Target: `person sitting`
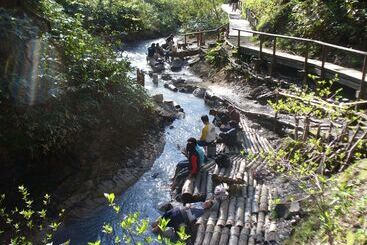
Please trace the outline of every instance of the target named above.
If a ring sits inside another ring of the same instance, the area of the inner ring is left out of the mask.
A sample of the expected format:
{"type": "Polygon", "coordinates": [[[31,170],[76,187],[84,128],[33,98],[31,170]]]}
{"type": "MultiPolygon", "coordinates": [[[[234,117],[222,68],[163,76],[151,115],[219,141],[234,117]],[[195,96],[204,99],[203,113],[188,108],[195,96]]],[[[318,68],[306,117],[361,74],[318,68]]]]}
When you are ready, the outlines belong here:
{"type": "Polygon", "coordinates": [[[166,49],[170,48],[169,47],[169,44],[172,42],[174,42],[173,38],[174,40],[174,36],[175,35],[171,34],[166,38],[165,43],[164,45],[163,43],[163,48],[166,49]]]}
{"type": "Polygon", "coordinates": [[[199,141],[197,141],[197,144],[200,146],[207,146],[211,144],[215,141],[216,137],[216,135],[215,126],[209,122],[209,118],[207,115],[203,115],[201,118],[202,121],[204,125],[199,141]]]}
{"type": "Polygon", "coordinates": [[[197,140],[194,138],[192,137],[188,139],[187,142],[193,142],[195,145],[195,149],[199,157],[200,162],[200,166],[202,166],[207,160],[205,154],[205,153],[202,147],[201,147],[197,144],[197,140]]]}
{"type": "Polygon", "coordinates": [[[179,207],[175,207],[167,211],[156,221],[152,225],[152,232],[156,234],[161,232],[163,235],[175,240],[176,234],[179,230],[181,226],[189,226],[193,224],[196,220],[204,214],[206,210],[210,210],[214,205],[214,200],[207,200],[203,202],[192,203],[184,207],[184,206],[179,207]],[[173,229],[168,229],[169,233],[167,231],[163,232],[159,227],[159,220],[163,218],[168,221],[167,227],[173,229]]]}
{"type": "Polygon", "coordinates": [[[226,131],[219,134],[219,138],[217,141],[217,143],[223,143],[228,146],[235,146],[238,144],[237,139],[238,126],[237,122],[233,121],[229,121],[230,129],[226,131]]]}
{"type": "Polygon", "coordinates": [[[212,109],[209,111],[209,115],[215,116],[212,122],[215,126],[220,128],[221,127],[224,125],[227,125],[230,120],[229,115],[225,112],[212,109]]]}
{"type": "Polygon", "coordinates": [[[195,148],[196,144],[192,142],[188,142],[186,146],[186,150],[182,152],[187,158],[187,160],[180,161],[177,165],[176,167],[175,174],[172,180],[171,190],[172,189],[173,190],[178,186],[179,186],[183,183],[186,178],[190,178],[195,177],[198,173],[200,169],[200,158],[195,148]]]}
{"type": "Polygon", "coordinates": [[[153,58],[155,53],[155,43],[152,43],[150,47],[148,49],[148,53],[147,57],[149,58],[153,58]]]}
{"type": "Polygon", "coordinates": [[[229,107],[228,105],[227,111],[228,109],[228,113],[230,120],[237,122],[237,124],[239,124],[241,119],[240,120],[240,115],[238,111],[231,105],[229,107]]]}
{"type": "Polygon", "coordinates": [[[156,43],[155,48],[155,53],[160,59],[160,57],[164,57],[165,55],[165,53],[163,49],[159,44],[160,43],[156,43]]]}

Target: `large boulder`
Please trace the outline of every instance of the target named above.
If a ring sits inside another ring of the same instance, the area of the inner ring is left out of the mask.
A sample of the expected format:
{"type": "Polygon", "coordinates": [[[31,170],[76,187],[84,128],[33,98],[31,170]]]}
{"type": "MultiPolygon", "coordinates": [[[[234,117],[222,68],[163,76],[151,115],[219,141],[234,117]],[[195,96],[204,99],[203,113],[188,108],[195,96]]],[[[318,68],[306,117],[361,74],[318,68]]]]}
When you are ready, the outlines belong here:
{"type": "Polygon", "coordinates": [[[198,88],[193,91],[193,95],[199,98],[204,98],[205,92],[206,94],[206,89],[204,88],[198,88]]]}
{"type": "Polygon", "coordinates": [[[153,101],[154,101],[159,104],[163,102],[163,94],[157,94],[152,96],[153,101]]]}

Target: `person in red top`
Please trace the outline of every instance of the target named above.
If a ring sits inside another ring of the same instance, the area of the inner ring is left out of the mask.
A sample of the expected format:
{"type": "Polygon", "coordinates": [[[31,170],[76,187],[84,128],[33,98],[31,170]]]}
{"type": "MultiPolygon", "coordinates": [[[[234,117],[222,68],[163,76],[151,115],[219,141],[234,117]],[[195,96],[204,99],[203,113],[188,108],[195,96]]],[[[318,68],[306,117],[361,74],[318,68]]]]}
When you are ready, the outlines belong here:
{"type": "Polygon", "coordinates": [[[195,148],[196,147],[195,143],[191,142],[188,142],[186,147],[187,155],[189,162],[189,166],[188,164],[189,170],[189,178],[196,176],[199,171],[200,165],[200,159],[195,148]]]}

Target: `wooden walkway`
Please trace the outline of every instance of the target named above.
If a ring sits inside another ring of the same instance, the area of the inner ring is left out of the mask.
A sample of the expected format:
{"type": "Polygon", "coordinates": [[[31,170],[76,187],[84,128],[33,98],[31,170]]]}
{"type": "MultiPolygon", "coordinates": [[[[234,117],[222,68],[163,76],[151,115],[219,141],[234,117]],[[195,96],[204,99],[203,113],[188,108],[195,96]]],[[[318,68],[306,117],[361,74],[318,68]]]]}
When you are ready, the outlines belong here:
{"type": "MultiPolygon", "coordinates": [[[[227,13],[228,15],[229,30],[228,34],[229,38],[237,38],[238,36],[238,31],[234,29],[241,28],[251,29],[250,24],[246,19],[242,18],[241,13],[238,9],[236,12],[232,12],[231,6],[228,4],[223,4],[221,7],[223,11],[227,13]]],[[[249,42],[253,35],[252,33],[241,32],[240,34],[242,43],[243,42],[249,42]]]]}
{"type": "MultiPolygon", "coordinates": [[[[362,72],[354,69],[348,68],[333,64],[334,63],[325,62],[324,67],[324,78],[333,79],[337,75],[339,79],[337,82],[342,85],[349,87],[355,90],[359,90],[361,85],[362,72]]],[[[305,57],[287,53],[286,52],[277,50],[276,53],[276,63],[282,65],[286,66],[303,71],[304,67],[305,57]]],[[[256,45],[245,40],[241,40],[240,45],[240,53],[255,56],[260,56],[260,47],[256,45]]],[[[322,69],[322,61],[314,59],[308,59],[308,73],[315,74],[321,77],[322,69]]],[[[273,50],[269,48],[262,47],[262,56],[261,58],[269,63],[273,61],[273,50]]],[[[237,38],[232,38],[227,39],[231,44],[235,46],[237,45],[237,38]]],[[[367,81],[365,77],[365,82],[367,81]]]]}
{"type": "Polygon", "coordinates": [[[277,64],[282,65],[304,72],[304,79],[307,79],[307,74],[316,74],[322,78],[333,79],[337,74],[338,78],[337,82],[342,85],[353,89],[357,91],[363,90],[361,96],[366,98],[367,94],[366,74],[367,70],[367,52],[356,50],[322,42],[314,40],[260,32],[252,31],[249,22],[242,18],[240,11],[232,12],[231,7],[227,4],[223,4],[221,9],[228,14],[229,30],[229,34],[227,40],[232,46],[239,46],[240,53],[257,57],[271,64],[270,74],[272,76],[277,64]],[[314,45],[319,45],[323,48],[323,53],[320,60],[314,59],[310,59],[306,53],[305,57],[297,55],[291,54],[280,50],[276,50],[276,40],[281,38],[288,39],[298,42],[302,42],[309,46],[314,45]],[[326,61],[328,51],[333,49],[340,50],[350,54],[359,55],[364,57],[364,64],[362,69],[358,70],[337,65],[326,61]],[[275,44],[272,48],[263,47],[262,43],[258,44],[254,43],[252,40],[253,35],[259,35],[259,38],[266,36],[268,38],[273,39],[275,44]],[[362,79],[364,82],[362,85],[362,79]]]}

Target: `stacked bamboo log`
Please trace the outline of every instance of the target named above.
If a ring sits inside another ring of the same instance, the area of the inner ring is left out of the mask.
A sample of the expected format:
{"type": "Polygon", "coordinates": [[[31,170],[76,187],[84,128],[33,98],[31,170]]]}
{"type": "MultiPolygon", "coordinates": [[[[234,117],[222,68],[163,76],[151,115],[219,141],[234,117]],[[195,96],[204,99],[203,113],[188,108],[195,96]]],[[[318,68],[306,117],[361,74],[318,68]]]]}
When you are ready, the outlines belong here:
{"type": "Polygon", "coordinates": [[[267,139],[262,137],[257,134],[255,130],[249,127],[248,126],[244,120],[241,120],[241,125],[243,129],[242,133],[243,143],[243,147],[246,151],[250,153],[255,154],[262,152],[271,152],[273,149],[267,139]]]}
{"type": "Polygon", "coordinates": [[[246,169],[246,158],[243,157],[239,155],[232,155],[228,158],[230,158],[230,166],[227,168],[221,168],[217,165],[214,170],[213,175],[213,179],[218,182],[224,182],[230,184],[243,184],[245,183],[247,178],[246,169]]]}
{"type": "Polygon", "coordinates": [[[181,196],[183,201],[185,202],[189,202],[197,200],[202,197],[204,197],[208,198],[212,196],[212,175],[207,171],[200,171],[196,177],[194,178],[190,178],[186,179],[183,185],[181,192],[181,196]]]}
{"type": "Polygon", "coordinates": [[[265,184],[258,184],[255,179],[245,185],[240,185],[239,191],[233,193],[229,198],[222,200],[216,209],[205,213],[196,223],[198,229],[195,244],[221,245],[224,244],[236,245],[249,244],[261,244],[267,242],[274,242],[277,240],[276,227],[276,221],[271,219],[269,215],[273,207],[272,202],[277,196],[276,189],[270,187],[265,184]]]}

